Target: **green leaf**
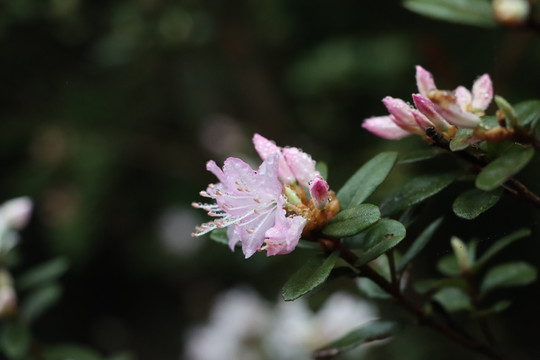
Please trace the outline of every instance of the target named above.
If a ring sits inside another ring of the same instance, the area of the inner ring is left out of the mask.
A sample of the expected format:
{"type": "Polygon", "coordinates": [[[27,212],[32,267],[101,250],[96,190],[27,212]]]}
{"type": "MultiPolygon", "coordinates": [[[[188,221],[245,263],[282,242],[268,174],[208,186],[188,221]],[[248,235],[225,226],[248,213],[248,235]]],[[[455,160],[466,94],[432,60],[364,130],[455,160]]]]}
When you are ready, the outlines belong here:
{"type": "Polygon", "coordinates": [[[450,254],[443,257],[438,261],[437,266],[438,270],[442,273],[447,276],[456,276],[460,275],[460,268],[456,258],[454,254],[450,254]]]}
{"type": "Polygon", "coordinates": [[[449,287],[458,287],[464,289],[468,286],[464,278],[453,278],[431,279],[425,279],[416,281],[413,285],[414,290],[419,293],[423,294],[444,288],[449,287]]]}
{"type": "Polygon", "coordinates": [[[398,165],[407,164],[427,160],[431,159],[443,153],[442,151],[436,148],[429,148],[425,149],[421,149],[410,152],[404,155],[399,157],[398,165]]]}
{"type": "Polygon", "coordinates": [[[339,256],[339,252],[335,251],[327,257],[320,255],[315,256],[309,259],[284,285],[282,291],[282,296],[285,301],[292,301],[304,295],[318,286],[326,280],[334,266],[339,256]]]}
{"type": "Polygon", "coordinates": [[[64,258],[57,258],[37,266],[17,278],[17,287],[22,290],[26,290],[33,287],[42,285],[55,280],[66,272],[69,266],[67,260],[64,258]]]}
{"type": "Polygon", "coordinates": [[[327,226],[323,230],[324,234],[336,237],[347,237],[352,236],[361,232],[378,221],[380,218],[380,212],[377,206],[370,204],[361,204],[356,207],[346,209],[340,212],[328,222],[327,226]]]}
{"type": "Polygon", "coordinates": [[[378,223],[367,231],[365,244],[368,246],[364,249],[364,253],[359,258],[355,264],[355,266],[361,266],[375,259],[396,246],[401,241],[405,238],[406,230],[404,226],[398,221],[390,219],[383,219],[378,223]]]}
{"type": "Polygon", "coordinates": [[[371,341],[384,339],[393,335],[402,327],[399,323],[391,321],[374,320],[366,323],[355,329],[339,339],[332,342],[313,353],[313,357],[316,359],[323,359],[332,358],[339,354],[353,349],[360,345],[371,341]]]}
{"type": "Polygon", "coordinates": [[[62,291],[61,287],[56,283],[52,283],[41,287],[34,291],[29,294],[25,299],[21,306],[21,311],[24,315],[27,320],[32,321],[39,317],[43,313],[50,307],[60,299],[62,291]]]}
{"type": "Polygon", "coordinates": [[[469,220],[474,219],[495,205],[499,200],[502,194],[502,189],[497,189],[491,192],[487,192],[477,189],[470,189],[457,197],[453,204],[453,212],[459,217],[469,220]]]}
{"type": "Polygon", "coordinates": [[[102,360],[102,358],[96,351],[82,346],[70,344],[66,344],[64,345],[57,345],[46,348],[44,352],[44,360],[66,360],[70,359],[77,360],[102,360]]]}
{"type": "Polygon", "coordinates": [[[496,25],[493,14],[490,2],[487,0],[404,0],[404,6],[409,10],[420,14],[429,17],[450,22],[487,27],[492,27],[496,25]]]}
{"type": "Polygon", "coordinates": [[[518,240],[529,236],[532,232],[528,229],[524,228],[516,231],[510,234],[495,241],[491,247],[477,260],[472,268],[473,272],[477,271],[483,267],[488,261],[498,253],[509,245],[518,240]]]}
{"type": "Polygon", "coordinates": [[[320,251],[322,250],[321,247],[318,242],[301,239],[300,239],[298,243],[297,248],[315,251],[320,251]]]}
{"type": "Polygon", "coordinates": [[[319,171],[320,175],[324,178],[322,179],[328,180],[328,168],[326,163],[324,162],[318,161],[316,164],[316,170],[319,171]]]}
{"type": "Polygon", "coordinates": [[[26,322],[19,318],[14,320],[5,322],[0,334],[0,347],[5,354],[11,359],[20,359],[24,358],[28,351],[30,343],[30,330],[26,322]]]}
{"type": "Polygon", "coordinates": [[[433,235],[438,228],[442,222],[443,218],[441,217],[436,220],[426,227],[403,256],[397,267],[397,271],[400,272],[404,270],[407,265],[427,244],[431,239],[433,235]]]}
{"type": "Polygon", "coordinates": [[[229,242],[229,240],[227,234],[227,229],[225,228],[217,228],[219,229],[215,229],[210,232],[210,239],[214,241],[228,246],[229,242]]]}
{"type": "Polygon", "coordinates": [[[393,297],[382,289],[375,283],[371,280],[367,278],[360,278],[357,282],[357,287],[361,294],[368,298],[375,299],[389,299],[393,297]]]}
{"type": "Polygon", "coordinates": [[[446,287],[437,292],[433,297],[433,299],[443,306],[447,312],[455,312],[472,309],[471,301],[469,295],[462,289],[458,287],[446,287]]]}
{"type": "Polygon", "coordinates": [[[517,115],[520,125],[525,126],[529,125],[533,128],[540,119],[540,100],[530,100],[528,101],[520,102],[514,106],[514,110],[517,115]]]}
{"type": "Polygon", "coordinates": [[[413,205],[418,203],[438,193],[452,183],[460,174],[456,172],[444,172],[444,173],[425,175],[414,178],[402,187],[395,193],[391,197],[386,199],[381,205],[381,213],[385,216],[391,215],[408,208],[413,205]]]}
{"type": "Polygon", "coordinates": [[[474,138],[473,131],[473,129],[461,128],[459,128],[455,136],[450,142],[449,146],[451,151],[454,151],[452,152],[463,150],[467,148],[470,144],[470,140],[474,138]]]}
{"type": "Polygon", "coordinates": [[[513,175],[517,173],[524,167],[525,167],[532,158],[534,154],[534,149],[521,146],[517,144],[513,146],[506,152],[486,166],[477,177],[476,182],[476,187],[482,190],[487,191],[495,189],[513,175]]]}
{"type": "Polygon", "coordinates": [[[502,112],[503,113],[509,127],[514,128],[518,125],[518,117],[516,112],[509,102],[501,96],[495,95],[494,99],[498,107],[502,112]]]}
{"type": "Polygon", "coordinates": [[[507,300],[501,300],[489,308],[487,309],[478,310],[472,313],[472,316],[476,318],[484,317],[497,313],[501,312],[507,309],[511,304],[511,302],[507,300]]]}
{"type": "Polygon", "coordinates": [[[499,265],[489,270],[485,276],[480,287],[481,293],[485,294],[497,288],[505,287],[522,286],[527,285],[535,281],[537,277],[537,271],[533,266],[527,263],[519,261],[508,263],[499,265]]]}
{"type": "Polygon", "coordinates": [[[397,152],[383,152],[373,158],[366,163],[353,175],[337,193],[341,208],[344,209],[357,206],[363,202],[385,179],[394,165],[397,157],[397,152]]]}

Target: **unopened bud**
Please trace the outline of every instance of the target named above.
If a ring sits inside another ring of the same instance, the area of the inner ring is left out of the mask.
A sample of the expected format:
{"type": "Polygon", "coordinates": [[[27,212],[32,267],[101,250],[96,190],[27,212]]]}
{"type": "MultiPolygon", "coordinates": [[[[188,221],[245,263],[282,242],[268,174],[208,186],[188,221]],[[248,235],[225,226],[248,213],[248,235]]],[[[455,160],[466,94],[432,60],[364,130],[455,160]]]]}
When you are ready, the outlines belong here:
{"type": "Polygon", "coordinates": [[[458,262],[461,273],[465,273],[469,271],[470,267],[468,253],[466,244],[455,236],[451,238],[451,245],[453,249],[458,262]]]}
{"type": "Polygon", "coordinates": [[[6,223],[7,227],[15,230],[19,230],[23,228],[27,223],[30,217],[33,205],[31,200],[27,197],[20,197],[8,201],[4,203],[0,209],[0,215],[6,223]]]}
{"type": "Polygon", "coordinates": [[[509,26],[520,26],[524,24],[527,20],[529,16],[530,10],[530,5],[528,0],[493,0],[493,10],[495,18],[498,22],[504,25],[509,26]]]}
{"type": "Polygon", "coordinates": [[[0,318],[5,318],[3,317],[9,316],[14,313],[17,307],[17,301],[15,292],[13,286],[12,280],[10,275],[7,271],[2,269],[0,272],[0,318]]]}

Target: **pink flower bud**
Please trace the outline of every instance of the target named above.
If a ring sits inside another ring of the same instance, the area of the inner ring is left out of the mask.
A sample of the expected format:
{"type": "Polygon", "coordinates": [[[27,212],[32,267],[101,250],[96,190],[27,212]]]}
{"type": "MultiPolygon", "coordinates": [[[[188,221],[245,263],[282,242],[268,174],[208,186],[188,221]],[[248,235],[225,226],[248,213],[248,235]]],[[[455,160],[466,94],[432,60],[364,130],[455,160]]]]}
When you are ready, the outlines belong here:
{"type": "Polygon", "coordinates": [[[320,178],[316,178],[316,179],[312,181],[309,187],[310,194],[313,201],[314,206],[319,209],[323,209],[328,202],[329,196],[329,185],[324,179],[320,178]]]}
{"type": "Polygon", "coordinates": [[[428,99],[419,94],[414,94],[412,95],[415,106],[419,111],[428,118],[431,123],[440,131],[444,131],[448,129],[449,125],[447,121],[437,112],[435,105],[428,99]]]}
{"type": "Polygon", "coordinates": [[[417,123],[412,113],[412,110],[410,106],[402,100],[397,98],[393,98],[388,96],[382,100],[385,105],[390,113],[394,117],[393,119],[396,124],[403,129],[409,132],[418,134],[423,135],[424,133],[417,123]]]}
{"type": "Polygon", "coordinates": [[[492,82],[488,74],[484,74],[474,82],[472,90],[472,110],[479,110],[484,111],[489,105],[492,100],[493,96],[493,87],[492,82]]]}
{"type": "Polygon", "coordinates": [[[427,97],[429,92],[437,89],[432,74],[417,64],[416,69],[416,80],[419,93],[426,97],[427,97]]]}
{"type": "Polygon", "coordinates": [[[3,204],[0,208],[0,216],[5,222],[8,227],[15,230],[19,230],[23,228],[28,222],[32,211],[33,205],[31,200],[27,197],[20,197],[8,201],[3,204]]]}
{"type": "Polygon", "coordinates": [[[373,117],[365,119],[362,125],[362,127],[369,131],[378,136],[386,139],[397,140],[405,137],[410,135],[411,133],[403,129],[397,125],[393,120],[393,116],[381,116],[377,117],[373,117]]]}

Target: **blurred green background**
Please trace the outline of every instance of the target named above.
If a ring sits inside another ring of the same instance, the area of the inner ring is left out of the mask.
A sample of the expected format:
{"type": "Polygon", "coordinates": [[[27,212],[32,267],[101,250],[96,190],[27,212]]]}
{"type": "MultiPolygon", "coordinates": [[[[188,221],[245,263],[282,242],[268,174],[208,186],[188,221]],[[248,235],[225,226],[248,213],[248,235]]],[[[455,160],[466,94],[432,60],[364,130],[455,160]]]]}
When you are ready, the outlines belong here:
{"type": "MultiPolygon", "coordinates": [[[[301,251],[285,257],[266,258],[261,253],[248,260],[205,238],[190,238],[195,224],[205,221],[205,213],[190,208],[191,201],[201,201],[197,193],[216,180],[204,169],[210,158],[220,163],[228,156],[242,156],[257,165],[250,138],[255,131],[283,145],[297,146],[329,165],[331,187],[337,190],[362,163],[383,149],[408,150],[422,142],[417,137],[398,142],[380,140],[360,128],[363,118],[386,113],[380,99],[387,95],[408,99],[415,90],[414,65],[421,64],[435,75],[439,88],[469,87],[477,76],[487,72],[494,79],[495,91],[513,102],[538,97],[540,45],[537,35],[522,31],[477,28],[434,21],[406,11],[398,1],[230,0],[226,1],[154,0],[121,1],[43,0],[5,0],[0,3],[0,193],[3,200],[27,194],[35,200],[35,211],[30,226],[25,230],[15,275],[51,258],[62,256],[69,260],[70,270],[62,279],[63,293],[61,301],[36,322],[33,335],[44,343],[72,342],[87,345],[105,354],[130,350],[139,359],[177,359],[181,357],[184,331],[194,323],[204,321],[216,295],[235,284],[250,284],[268,299],[275,300],[282,284],[303,259],[301,251]]],[[[414,165],[394,176],[396,180],[415,170],[414,165]]],[[[442,247],[448,249],[448,239],[441,239],[442,247]]],[[[418,268],[431,271],[429,262],[418,268]]]]}

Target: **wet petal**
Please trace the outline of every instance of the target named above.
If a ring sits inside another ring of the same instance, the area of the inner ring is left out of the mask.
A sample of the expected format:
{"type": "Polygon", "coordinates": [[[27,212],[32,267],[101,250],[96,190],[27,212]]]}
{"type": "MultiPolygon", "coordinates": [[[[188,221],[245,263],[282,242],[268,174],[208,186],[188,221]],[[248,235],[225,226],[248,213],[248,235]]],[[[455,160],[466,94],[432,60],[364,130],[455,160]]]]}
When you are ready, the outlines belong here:
{"type": "Polygon", "coordinates": [[[411,133],[403,129],[394,123],[392,116],[380,116],[378,117],[373,117],[365,119],[362,125],[362,127],[374,134],[385,139],[398,140],[410,135],[411,133]]]}

